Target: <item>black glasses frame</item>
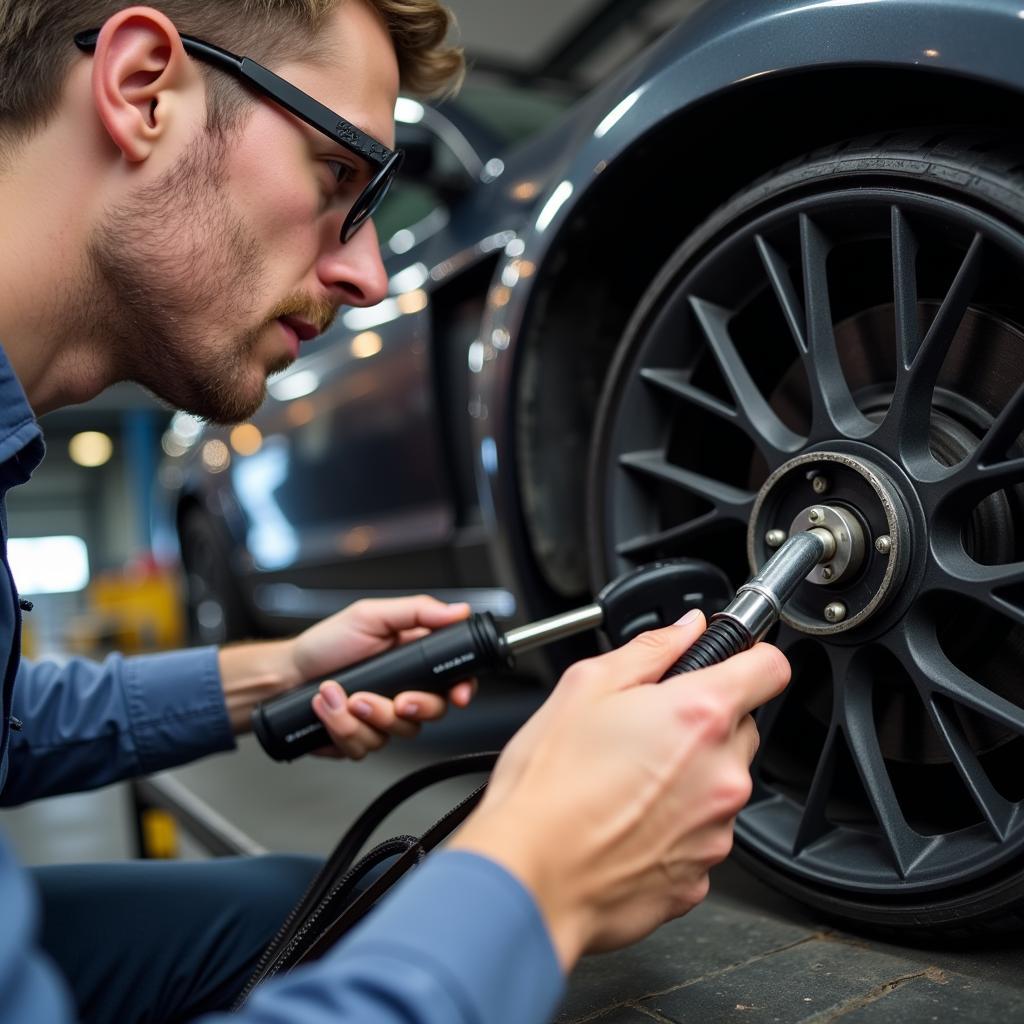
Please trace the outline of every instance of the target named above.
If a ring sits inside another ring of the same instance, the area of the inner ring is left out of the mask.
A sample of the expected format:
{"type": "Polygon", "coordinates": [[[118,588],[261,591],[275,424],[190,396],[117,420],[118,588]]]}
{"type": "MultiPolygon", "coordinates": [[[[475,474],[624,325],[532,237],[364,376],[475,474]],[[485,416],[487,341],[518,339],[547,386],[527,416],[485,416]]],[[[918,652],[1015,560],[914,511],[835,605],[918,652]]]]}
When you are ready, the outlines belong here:
{"type": "MultiPolygon", "coordinates": [[[[247,57],[242,57],[192,36],[180,34],[185,52],[235,76],[339,145],[378,168],[377,172],[355,200],[341,227],[340,240],[346,243],[359,227],[371,217],[385,196],[401,164],[404,154],[401,149],[391,150],[324,105],[257,62],[247,57]]],[[[79,49],[89,53],[95,49],[100,30],[94,29],[77,33],[74,40],[79,49]]]]}

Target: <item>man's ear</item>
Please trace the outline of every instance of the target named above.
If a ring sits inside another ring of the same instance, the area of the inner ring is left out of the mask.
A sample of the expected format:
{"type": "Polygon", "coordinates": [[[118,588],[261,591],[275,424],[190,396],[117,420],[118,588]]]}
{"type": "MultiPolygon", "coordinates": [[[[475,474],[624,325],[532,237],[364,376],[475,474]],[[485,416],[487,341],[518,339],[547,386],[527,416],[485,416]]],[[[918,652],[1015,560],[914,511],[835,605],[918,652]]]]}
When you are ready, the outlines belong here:
{"type": "Polygon", "coordinates": [[[174,24],[162,12],[146,7],[129,7],[111,16],[100,30],[93,57],[92,94],[97,112],[111,139],[129,162],[141,162],[147,158],[158,141],[168,133],[173,116],[185,110],[187,103],[205,95],[201,76],[185,52],[174,24]]]}

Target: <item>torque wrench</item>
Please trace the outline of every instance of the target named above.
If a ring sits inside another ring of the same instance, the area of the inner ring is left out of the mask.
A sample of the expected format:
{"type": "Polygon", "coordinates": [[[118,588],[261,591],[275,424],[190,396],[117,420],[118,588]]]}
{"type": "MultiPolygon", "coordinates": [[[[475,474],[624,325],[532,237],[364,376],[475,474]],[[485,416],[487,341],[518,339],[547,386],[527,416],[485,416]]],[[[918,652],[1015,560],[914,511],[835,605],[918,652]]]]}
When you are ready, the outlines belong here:
{"type": "Polygon", "coordinates": [[[708,616],[726,606],[733,595],[729,580],[717,567],[693,558],[658,562],[635,569],[607,585],[592,604],[502,632],[489,612],[479,613],[453,625],[436,630],[425,637],[319,679],[258,705],[252,713],[252,727],[262,746],[273,759],[289,761],[331,743],[328,734],[310,704],[322,681],[336,678],[349,694],[362,690],[391,697],[408,690],[447,693],[451,686],[482,671],[512,668],[516,655],[590,629],[601,628],[613,646],[619,646],[643,631],[672,624],[687,608],[700,607],[708,616]]]}

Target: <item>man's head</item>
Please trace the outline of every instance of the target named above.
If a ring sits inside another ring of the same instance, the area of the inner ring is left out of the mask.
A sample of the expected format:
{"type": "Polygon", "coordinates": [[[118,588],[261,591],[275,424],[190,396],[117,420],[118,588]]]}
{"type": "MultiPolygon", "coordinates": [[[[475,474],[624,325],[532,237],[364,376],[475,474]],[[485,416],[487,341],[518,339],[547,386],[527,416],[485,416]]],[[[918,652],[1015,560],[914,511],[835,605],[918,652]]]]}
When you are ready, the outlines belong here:
{"type": "MultiPolygon", "coordinates": [[[[18,179],[23,162],[38,171],[66,158],[72,166],[56,168],[54,184],[75,271],[50,288],[65,331],[80,330],[77,361],[87,349],[104,366],[95,368],[96,377],[137,379],[171,403],[221,421],[249,416],[263,398],[266,375],[293,361],[299,341],[326,328],[339,304],[368,305],[382,298],[387,284],[370,222],[342,245],[337,237],[348,208],[377,168],[240,84],[234,77],[186,54],[179,35],[194,36],[260,62],[388,147],[393,146],[392,112],[400,80],[411,92],[435,93],[460,73],[461,54],[443,45],[448,13],[433,0],[164,0],[153,7],[130,7],[115,0],[0,0],[0,199],[7,183],[31,195],[35,183],[18,179]],[[92,54],[80,54],[73,43],[76,32],[101,28],[92,54]],[[71,205],[68,191],[85,190],[71,205]]],[[[0,305],[0,329],[11,329],[0,305]]]]}

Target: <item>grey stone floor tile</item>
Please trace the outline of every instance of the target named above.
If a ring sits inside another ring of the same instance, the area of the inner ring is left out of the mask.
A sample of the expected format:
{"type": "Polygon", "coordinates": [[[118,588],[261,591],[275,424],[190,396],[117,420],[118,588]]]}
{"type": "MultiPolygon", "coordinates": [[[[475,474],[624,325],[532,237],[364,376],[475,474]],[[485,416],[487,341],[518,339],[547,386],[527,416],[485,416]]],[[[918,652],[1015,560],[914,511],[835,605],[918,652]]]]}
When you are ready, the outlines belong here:
{"type": "Polygon", "coordinates": [[[812,934],[809,929],[737,910],[712,896],[689,914],[664,926],[639,944],[615,953],[585,958],[571,976],[567,997],[557,1021],[567,1022],[590,1016],[602,1009],[655,993],[804,940],[812,934]]]}
{"type": "Polygon", "coordinates": [[[861,1006],[854,1006],[841,1016],[842,1024],[944,1024],[952,1020],[962,1024],[1007,1024],[1024,1021],[1024,995],[1019,990],[990,981],[952,975],[935,968],[931,968],[922,974],[880,994],[874,999],[861,1006]]]}
{"type": "Polygon", "coordinates": [[[670,992],[646,1000],[642,1003],[675,1023],[698,1021],[707,1024],[742,1021],[746,1024],[793,1024],[829,1019],[829,1014],[859,997],[863,997],[889,983],[919,974],[923,969],[920,964],[878,952],[863,946],[825,939],[810,939],[794,947],[767,956],[734,969],[714,974],[670,992]]]}

